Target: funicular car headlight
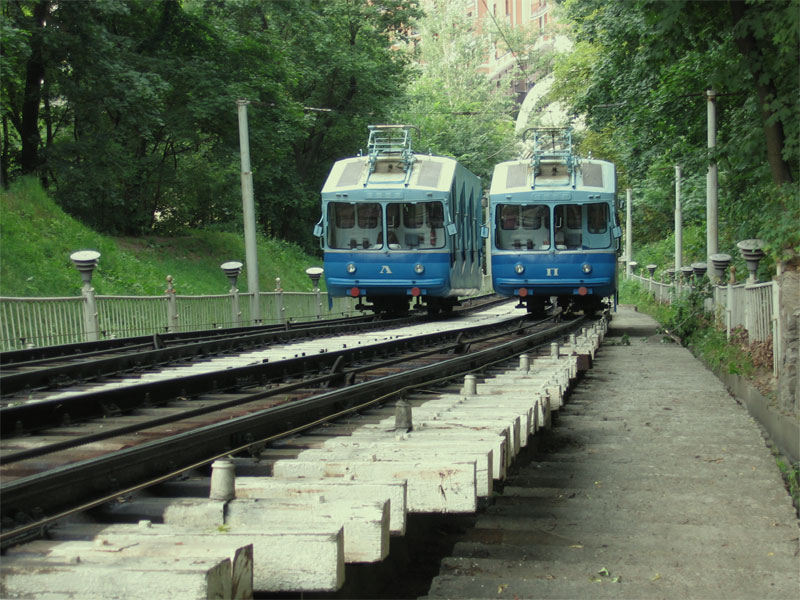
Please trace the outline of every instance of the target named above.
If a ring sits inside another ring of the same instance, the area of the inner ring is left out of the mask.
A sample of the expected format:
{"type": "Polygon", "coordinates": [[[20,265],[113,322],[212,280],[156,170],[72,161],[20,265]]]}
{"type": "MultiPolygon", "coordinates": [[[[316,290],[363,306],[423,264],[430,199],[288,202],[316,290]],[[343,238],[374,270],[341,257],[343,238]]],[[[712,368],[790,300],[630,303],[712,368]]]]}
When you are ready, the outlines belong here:
{"type": "Polygon", "coordinates": [[[351,262],[346,265],[346,269],[347,273],[351,274],[355,273],[357,269],[355,264],[351,262]]]}
{"type": "Polygon", "coordinates": [[[514,269],[516,273],[522,275],[520,274],[524,273],[525,269],[524,265],[521,263],[516,263],[514,269]]]}
{"type": "Polygon", "coordinates": [[[584,274],[590,274],[592,270],[592,266],[588,263],[583,263],[581,266],[581,270],[582,270],[584,274]]]}
{"type": "Polygon", "coordinates": [[[425,270],[425,268],[423,264],[417,263],[414,267],[414,272],[419,275],[423,274],[425,270]]]}

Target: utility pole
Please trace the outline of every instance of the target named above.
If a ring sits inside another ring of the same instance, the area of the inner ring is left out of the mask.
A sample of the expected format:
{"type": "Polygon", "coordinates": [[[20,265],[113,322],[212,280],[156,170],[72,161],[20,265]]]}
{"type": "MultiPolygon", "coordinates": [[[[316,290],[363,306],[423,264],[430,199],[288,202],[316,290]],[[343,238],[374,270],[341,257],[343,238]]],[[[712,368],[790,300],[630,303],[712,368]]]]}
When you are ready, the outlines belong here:
{"type": "Polygon", "coordinates": [[[247,105],[249,101],[245,99],[237,99],[240,144],[241,166],[241,180],[243,204],[243,212],[246,255],[246,267],[248,286],[248,292],[250,296],[250,317],[253,323],[257,324],[261,322],[260,307],[256,234],[252,173],[250,162],[249,135],[247,115],[247,105]]]}
{"type": "Polygon", "coordinates": [[[710,256],[718,253],[718,173],[716,161],[713,155],[716,143],[716,92],[712,89],[707,89],[707,120],[708,124],[707,143],[709,151],[709,164],[707,176],[707,261],[710,265],[710,256]]]}
{"type": "Polygon", "coordinates": [[[630,277],[632,273],[631,263],[632,259],[632,191],[629,187],[626,191],[626,269],[626,277],[630,277]]]}
{"type": "Polygon", "coordinates": [[[681,169],[680,165],[675,165],[675,208],[674,215],[675,237],[675,263],[674,267],[677,274],[682,266],[682,219],[681,196],[681,169]]]}

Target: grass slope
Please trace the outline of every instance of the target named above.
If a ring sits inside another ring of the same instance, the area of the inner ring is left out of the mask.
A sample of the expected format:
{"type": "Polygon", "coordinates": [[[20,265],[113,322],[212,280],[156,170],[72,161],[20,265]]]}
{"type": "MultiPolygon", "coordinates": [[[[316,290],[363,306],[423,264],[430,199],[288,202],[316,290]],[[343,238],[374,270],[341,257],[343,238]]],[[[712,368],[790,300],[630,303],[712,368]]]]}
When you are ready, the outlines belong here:
{"type": "MultiPolygon", "coordinates": [[[[68,215],[50,199],[35,179],[24,179],[13,183],[10,189],[0,191],[0,295],[9,297],[71,296],[80,295],[81,279],[69,257],[74,251],[91,249],[102,253],[92,283],[97,293],[105,295],[161,295],[166,287],[166,276],[172,275],[177,293],[186,295],[223,294],[231,287],[219,266],[225,262],[235,260],[245,263],[245,249],[243,236],[223,232],[193,231],[178,237],[112,238],[92,231],[68,215]]],[[[289,291],[310,291],[313,287],[304,272],[310,266],[321,266],[321,259],[307,255],[295,245],[282,241],[260,237],[258,241],[258,261],[261,292],[275,290],[275,278],[280,276],[283,289],[289,291]]],[[[236,286],[243,292],[248,290],[246,273],[242,273],[236,286]]]]}

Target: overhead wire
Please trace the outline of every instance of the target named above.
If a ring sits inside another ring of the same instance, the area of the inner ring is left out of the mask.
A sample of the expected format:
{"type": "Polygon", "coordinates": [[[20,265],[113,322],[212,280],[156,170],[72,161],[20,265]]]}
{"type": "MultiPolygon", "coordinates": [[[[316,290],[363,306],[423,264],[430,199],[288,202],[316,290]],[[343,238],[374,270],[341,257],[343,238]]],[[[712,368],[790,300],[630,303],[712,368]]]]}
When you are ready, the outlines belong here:
{"type": "Polygon", "coordinates": [[[526,81],[529,81],[530,79],[525,69],[520,60],[517,52],[513,48],[502,29],[499,25],[495,17],[488,7],[486,0],[482,0],[482,2],[495,27],[514,57],[515,61],[525,77],[526,81]]]}

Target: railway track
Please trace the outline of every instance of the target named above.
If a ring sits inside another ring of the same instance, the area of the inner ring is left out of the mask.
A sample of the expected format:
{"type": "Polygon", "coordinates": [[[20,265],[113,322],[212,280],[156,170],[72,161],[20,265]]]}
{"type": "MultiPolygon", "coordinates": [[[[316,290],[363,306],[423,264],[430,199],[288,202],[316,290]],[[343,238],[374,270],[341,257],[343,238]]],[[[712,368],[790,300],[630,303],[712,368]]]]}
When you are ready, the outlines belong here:
{"type": "MultiPolygon", "coordinates": [[[[223,355],[232,355],[267,346],[356,332],[366,332],[426,322],[431,319],[425,314],[414,314],[404,317],[381,319],[373,316],[291,323],[280,325],[243,327],[190,332],[158,333],[154,335],[33,348],[0,353],[0,406],[40,396],[42,391],[97,381],[107,377],[119,376],[187,361],[223,355]]],[[[452,315],[468,314],[472,311],[504,301],[493,296],[484,296],[464,301],[452,315]]]]}
{"type": "MultiPolygon", "coordinates": [[[[542,345],[547,355],[551,339],[566,339],[584,324],[577,320],[559,323],[496,316],[470,318],[475,322],[432,333],[430,323],[422,326],[424,333],[385,333],[371,343],[335,337],[338,349],[269,348],[260,352],[292,352],[282,358],[239,355],[237,364],[217,363],[202,373],[189,373],[190,367],[171,367],[168,376],[145,381],[106,383],[102,389],[64,392],[2,407],[3,426],[15,423],[10,437],[4,435],[0,456],[3,485],[3,546],[8,547],[41,534],[76,511],[99,506],[114,506],[139,490],[203,468],[215,460],[231,456],[256,456],[273,441],[308,429],[333,431],[332,416],[362,414],[399,398],[411,397],[418,386],[431,386],[503,361],[542,345]]],[[[539,421],[529,415],[527,428],[539,426],[546,417],[546,403],[538,404],[539,421]]],[[[491,486],[491,472],[481,474],[481,490],[491,486]]],[[[164,514],[155,507],[152,520],[164,522],[164,514]]],[[[510,457],[515,451],[512,441],[501,452],[510,457]]],[[[134,509],[129,513],[141,517],[148,510],[134,509]]],[[[364,449],[351,448],[351,459],[364,449]]],[[[419,504],[417,489],[411,497],[419,504]]],[[[423,504],[410,509],[430,509],[423,504]]],[[[268,585],[258,576],[259,586],[268,585]]],[[[573,353],[579,345],[573,338],[573,353]]]]}

